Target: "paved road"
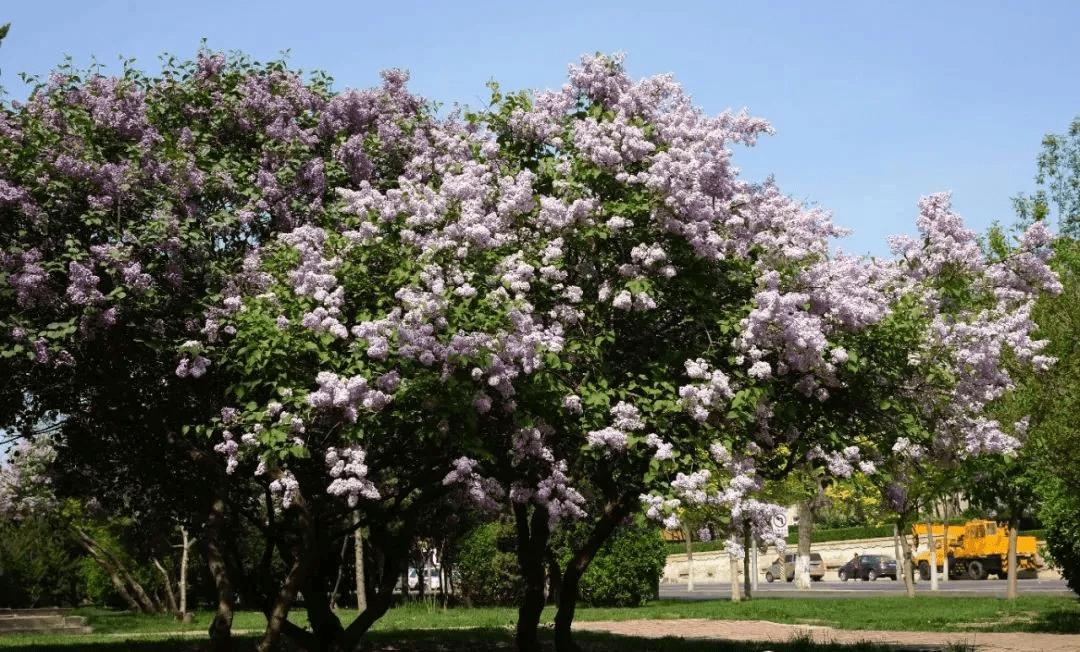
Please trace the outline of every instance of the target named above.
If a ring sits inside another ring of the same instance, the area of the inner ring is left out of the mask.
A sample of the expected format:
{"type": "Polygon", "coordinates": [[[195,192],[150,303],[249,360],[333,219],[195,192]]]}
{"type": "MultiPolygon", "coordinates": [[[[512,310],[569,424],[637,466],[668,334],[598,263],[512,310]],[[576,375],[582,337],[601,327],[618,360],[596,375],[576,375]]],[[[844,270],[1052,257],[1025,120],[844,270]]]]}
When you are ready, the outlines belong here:
{"type": "MultiPolygon", "coordinates": [[[[769,597],[816,598],[855,598],[879,595],[898,595],[904,593],[904,583],[883,578],[873,582],[857,581],[840,582],[834,579],[814,583],[811,591],[800,591],[792,583],[782,582],[767,583],[763,581],[759,582],[756,595],[769,597]]],[[[991,579],[981,581],[961,579],[941,582],[938,594],[956,597],[1005,597],[1006,581],[991,579]]],[[[687,592],[685,584],[660,584],[660,597],[666,599],[708,600],[729,598],[731,589],[728,583],[703,583],[697,582],[694,592],[687,592]]],[[[1017,584],[1021,595],[1029,594],[1075,596],[1062,579],[1020,579],[1017,584]]],[[[916,581],[916,592],[920,594],[930,594],[930,581],[916,581]]]]}

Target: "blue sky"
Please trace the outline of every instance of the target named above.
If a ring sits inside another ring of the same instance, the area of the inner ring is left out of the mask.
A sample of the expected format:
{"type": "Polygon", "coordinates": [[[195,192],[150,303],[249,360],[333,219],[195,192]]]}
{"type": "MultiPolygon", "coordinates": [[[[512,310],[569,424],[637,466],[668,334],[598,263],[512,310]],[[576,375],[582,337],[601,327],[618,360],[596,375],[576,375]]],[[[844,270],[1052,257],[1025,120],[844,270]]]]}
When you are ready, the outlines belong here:
{"type": "Polygon", "coordinates": [[[157,70],[162,51],[191,58],[204,36],[212,50],[242,50],[261,60],[290,48],[292,66],[329,72],[339,88],[375,85],[380,68],[399,67],[412,71],[411,89],[433,100],[479,105],[487,98],[486,81],[496,78],[505,89],[557,87],[563,83],[567,65],[585,53],[624,51],[633,77],[672,72],[707,113],[744,107],[771,122],[778,132],[750,150],[736,150],[735,160],[747,178],[760,181],[772,173],[787,193],[832,210],[836,222],[855,231],[840,243],[845,251],[887,256],[886,235],[913,231],[917,199],[934,191],[952,190],[954,207],[974,230],[1012,220],[1011,195],[1034,188],[1035,160],[1044,133],[1063,130],[1080,111],[1079,2],[676,2],[559,2],[369,2],[325,0],[289,1],[22,0],[0,8],[0,23],[11,21],[11,33],[0,48],[0,79],[11,99],[23,99],[29,90],[17,78],[18,71],[44,75],[67,55],[85,66],[93,54],[111,72],[119,71],[118,54],[136,58],[143,69],[157,70]]]}

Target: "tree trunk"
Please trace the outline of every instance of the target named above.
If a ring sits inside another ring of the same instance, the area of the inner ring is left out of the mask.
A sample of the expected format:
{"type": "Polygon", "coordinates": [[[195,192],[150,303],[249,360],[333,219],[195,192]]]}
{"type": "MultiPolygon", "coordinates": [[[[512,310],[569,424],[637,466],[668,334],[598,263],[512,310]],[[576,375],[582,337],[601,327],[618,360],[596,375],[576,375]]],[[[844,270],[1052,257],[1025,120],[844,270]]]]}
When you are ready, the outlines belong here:
{"type": "Polygon", "coordinates": [[[730,553],[728,554],[729,562],[729,568],[731,591],[731,602],[739,602],[741,598],[738,579],[739,569],[739,562],[738,557],[730,553]]]}
{"type": "Polygon", "coordinates": [[[258,652],[269,652],[276,648],[290,609],[305,579],[308,569],[308,557],[311,551],[305,550],[306,546],[302,546],[293,552],[293,557],[290,569],[267,616],[267,625],[262,637],[254,648],[258,652]]]}
{"type": "Polygon", "coordinates": [[[743,560],[744,582],[744,593],[747,600],[752,600],[752,581],[750,563],[751,565],[751,536],[750,523],[748,519],[744,519],[743,524],[743,543],[744,553],[743,560]]]}
{"type": "Polygon", "coordinates": [[[180,529],[182,537],[182,547],[179,586],[179,609],[181,618],[185,617],[187,613],[187,577],[190,549],[192,541],[185,526],[181,525],[180,529]]]}
{"type": "Polygon", "coordinates": [[[138,611],[149,614],[161,613],[163,609],[161,604],[150,596],[130,573],[121,560],[89,535],[86,531],[77,526],[70,526],[70,532],[77,542],[90,553],[94,559],[109,575],[114,586],[128,604],[138,611]]]}
{"type": "Polygon", "coordinates": [[[358,612],[364,612],[367,608],[367,602],[363,546],[363,538],[362,529],[359,525],[359,516],[358,512],[353,512],[353,522],[356,529],[354,531],[354,549],[355,575],[357,606],[358,612]]]}
{"type": "Polygon", "coordinates": [[[217,606],[215,615],[209,627],[210,649],[214,652],[228,652],[232,650],[231,628],[233,619],[234,588],[225,561],[224,549],[221,541],[222,531],[225,521],[225,501],[222,488],[212,503],[206,525],[206,549],[207,563],[215,584],[217,595],[217,606]]]}
{"type": "MultiPolygon", "coordinates": [[[[384,557],[381,573],[378,584],[370,600],[366,600],[366,608],[348,626],[336,642],[337,649],[352,650],[357,647],[361,639],[375,622],[387,612],[393,601],[393,593],[403,565],[407,567],[408,551],[408,537],[401,535],[390,540],[388,545],[382,546],[384,557]]],[[[407,591],[407,574],[404,585],[407,591]]]]}
{"type": "Polygon", "coordinates": [[[339,591],[344,571],[345,557],[350,537],[346,536],[343,539],[342,544],[335,582],[332,589],[329,602],[331,611],[336,610],[339,591]]]}
{"type": "Polygon", "coordinates": [[[623,502],[608,505],[587,539],[584,546],[571,558],[563,575],[559,606],[555,617],[554,640],[557,652],[575,652],[579,649],[573,641],[571,628],[579,595],[580,579],[601,547],[608,539],[622,520],[629,515],[636,504],[636,499],[633,503],[623,502]]]}
{"type": "Polygon", "coordinates": [[[794,575],[794,580],[796,587],[802,590],[807,590],[811,589],[810,564],[810,556],[812,540],[813,514],[813,499],[807,499],[799,503],[798,510],[799,515],[798,534],[798,550],[794,575]]]}
{"type": "Polygon", "coordinates": [[[179,614],[176,598],[170,575],[158,559],[155,556],[151,561],[163,576],[166,602],[168,611],[172,613],[179,614]]]}
{"type": "MultiPolygon", "coordinates": [[[[894,548],[894,556],[896,561],[898,577],[903,577],[903,567],[902,556],[899,539],[899,527],[894,523],[893,526],[894,548]]],[[[854,578],[858,580],[858,577],[854,578]]]]}
{"type": "Polygon", "coordinates": [[[549,593],[548,598],[556,607],[559,605],[561,590],[562,573],[560,565],[554,554],[549,548],[545,553],[545,557],[547,561],[549,584],[549,593]]]}
{"type": "Polygon", "coordinates": [[[948,499],[947,495],[942,504],[943,528],[942,551],[942,567],[943,571],[941,580],[946,583],[950,580],[949,545],[949,520],[948,499]]]}
{"type": "Polygon", "coordinates": [[[545,603],[545,561],[544,557],[550,532],[548,512],[543,507],[532,506],[531,516],[528,504],[514,503],[513,508],[515,519],[518,563],[524,584],[524,596],[518,611],[516,638],[518,652],[538,652],[542,649],[538,638],[539,622],[545,603]]]}
{"type": "MultiPolygon", "coordinates": [[[[937,563],[938,551],[937,553],[936,539],[933,533],[932,515],[929,511],[926,517],[927,533],[927,543],[929,551],[931,587],[931,591],[935,592],[939,590],[937,563]]],[[[947,528],[947,524],[942,527],[947,528]]]]}
{"type": "Polygon", "coordinates": [[[911,553],[910,546],[904,531],[905,524],[903,516],[899,516],[894,526],[894,536],[898,536],[902,553],[902,561],[898,560],[898,571],[902,571],[905,583],[906,593],[909,598],[915,598],[915,593],[913,571],[911,561],[911,553]]]}
{"type": "Polygon", "coordinates": [[[683,522],[682,527],[684,535],[687,558],[688,575],[687,592],[694,592],[694,574],[692,540],[692,534],[688,525],[683,522]]]}
{"type": "Polygon", "coordinates": [[[92,556],[96,563],[104,569],[109,576],[112,583],[117,592],[128,605],[129,609],[140,612],[144,611],[143,606],[131,595],[117,570],[107,561],[93,545],[91,540],[85,540],[79,536],[75,536],[78,543],[92,556]]]}
{"type": "Polygon", "coordinates": [[[1020,521],[1019,515],[1014,515],[1009,520],[1008,550],[1007,555],[1007,599],[1014,600],[1018,597],[1018,571],[1017,546],[1020,521]]]}

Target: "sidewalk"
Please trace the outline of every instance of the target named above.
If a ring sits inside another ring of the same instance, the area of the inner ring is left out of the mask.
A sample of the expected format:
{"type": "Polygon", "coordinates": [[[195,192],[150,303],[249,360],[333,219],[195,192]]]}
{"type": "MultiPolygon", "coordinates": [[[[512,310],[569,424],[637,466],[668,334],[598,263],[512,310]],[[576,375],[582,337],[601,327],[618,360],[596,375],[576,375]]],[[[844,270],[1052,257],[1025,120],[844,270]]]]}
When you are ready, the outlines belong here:
{"type": "Polygon", "coordinates": [[[964,643],[974,652],[1077,652],[1080,648],[1080,635],[1032,633],[925,632],[856,630],[839,630],[828,627],[801,625],[787,625],[761,621],[735,621],[696,619],[574,622],[574,630],[600,631],[630,636],[699,638],[744,641],[786,642],[794,637],[809,635],[817,643],[849,643],[870,642],[895,645],[903,651],[939,652],[951,644],[964,643]]]}

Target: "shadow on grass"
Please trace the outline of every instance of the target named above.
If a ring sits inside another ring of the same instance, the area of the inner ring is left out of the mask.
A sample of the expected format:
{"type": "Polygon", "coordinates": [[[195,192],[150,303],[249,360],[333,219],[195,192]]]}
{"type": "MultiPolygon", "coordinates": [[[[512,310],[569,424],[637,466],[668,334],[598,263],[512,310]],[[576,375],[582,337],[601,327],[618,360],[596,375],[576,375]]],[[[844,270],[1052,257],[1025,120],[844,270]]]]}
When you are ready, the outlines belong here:
{"type": "MultiPolygon", "coordinates": [[[[742,642],[699,639],[630,637],[598,632],[575,632],[575,639],[585,652],[621,652],[625,650],[642,652],[943,652],[940,647],[890,646],[868,643],[849,645],[825,645],[814,643],[806,638],[795,638],[787,642],[742,642]]],[[[511,652],[515,651],[513,631],[505,628],[476,628],[467,629],[403,630],[371,633],[361,649],[370,652],[511,652]]],[[[65,637],[64,642],[47,642],[41,637],[23,637],[25,644],[20,644],[18,637],[0,638],[0,649],[24,652],[195,652],[206,650],[206,640],[143,640],[119,638],[103,642],[99,637],[65,637]]],[[[251,649],[257,640],[255,636],[234,636],[237,651],[251,649]]],[[[541,635],[545,650],[554,650],[550,630],[543,630],[541,635]]],[[[279,648],[283,652],[296,652],[297,648],[286,642],[279,648]]]]}
{"type": "MultiPolygon", "coordinates": [[[[1004,629],[1000,631],[1025,631],[1045,633],[1068,634],[1080,634],[1080,609],[1058,609],[1041,613],[1029,622],[1010,629],[1004,629]]],[[[984,631],[999,631],[993,626],[984,631]]]]}

